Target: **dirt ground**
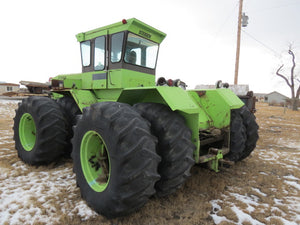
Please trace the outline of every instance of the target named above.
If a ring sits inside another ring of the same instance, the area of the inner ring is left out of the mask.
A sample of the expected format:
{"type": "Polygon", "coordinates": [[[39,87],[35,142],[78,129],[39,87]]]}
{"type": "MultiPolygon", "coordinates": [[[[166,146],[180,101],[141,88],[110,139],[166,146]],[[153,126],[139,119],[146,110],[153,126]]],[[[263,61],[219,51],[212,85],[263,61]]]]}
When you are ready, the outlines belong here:
{"type": "Polygon", "coordinates": [[[247,225],[252,224],[300,224],[300,170],[299,166],[300,158],[300,111],[296,112],[289,110],[284,111],[283,107],[272,107],[262,103],[258,103],[256,117],[260,128],[259,133],[260,137],[255,150],[250,157],[228,168],[222,168],[221,172],[216,173],[200,166],[192,167],[192,175],[181,189],[171,196],[163,198],[152,198],[141,210],[127,217],[109,220],[93,212],[80,197],[80,193],[75,182],[75,176],[72,171],[72,160],[64,160],[48,166],[35,167],[29,166],[20,161],[14,147],[12,127],[14,114],[17,107],[17,101],[0,100],[0,218],[0,224],[105,224],[109,225],[152,224],[239,224],[247,225]]]}

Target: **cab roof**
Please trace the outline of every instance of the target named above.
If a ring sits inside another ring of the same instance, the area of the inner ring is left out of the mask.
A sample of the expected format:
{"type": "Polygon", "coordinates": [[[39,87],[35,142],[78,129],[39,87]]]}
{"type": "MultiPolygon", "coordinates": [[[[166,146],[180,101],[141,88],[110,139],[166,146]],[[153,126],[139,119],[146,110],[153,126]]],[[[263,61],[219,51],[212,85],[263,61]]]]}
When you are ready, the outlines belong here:
{"type": "Polygon", "coordinates": [[[109,34],[112,34],[124,31],[129,31],[136,34],[148,39],[157,43],[161,43],[165,37],[167,35],[166,34],[134,18],[132,18],[127,20],[123,19],[122,21],[106,26],[102,27],[89,31],[80,33],[76,35],[77,40],[80,42],[87,41],[85,40],[90,40],[97,37],[109,34]]]}

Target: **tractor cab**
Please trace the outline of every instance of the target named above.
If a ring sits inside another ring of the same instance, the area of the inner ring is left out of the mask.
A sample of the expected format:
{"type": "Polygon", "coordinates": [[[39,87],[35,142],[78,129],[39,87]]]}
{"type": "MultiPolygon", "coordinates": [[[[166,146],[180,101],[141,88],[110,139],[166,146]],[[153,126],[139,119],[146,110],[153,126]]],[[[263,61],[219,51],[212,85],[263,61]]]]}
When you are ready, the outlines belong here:
{"type": "MultiPolygon", "coordinates": [[[[135,71],[142,72],[150,74],[155,74],[156,61],[158,52],[159,43],[154,42],[144,37],[138,35],[131,32],[127,32],[123,31],[114,34],[101,36],[90,40],[82,41],[80,44],[81,48],[82,72],[97,71],[109,70],[116,69],[127,69],[135,71]]],[[[151,37],[150,33],[147,35],[151,37]]]]}
{"type": "Polygon", "coordinates": [[[80,42],[82,69],[83,76],[91,76],[93,82],[98,82],[99,85],[92,84],[92,88],[95,89],[110,88],[123,88],[145,86],[155,86],[155,71],[159,45],[166,36],[164,33],[134,18],[133,19],[123,20],[120,22],[107,26],[90,31],[77,34],[77,40],[80,42]]]}

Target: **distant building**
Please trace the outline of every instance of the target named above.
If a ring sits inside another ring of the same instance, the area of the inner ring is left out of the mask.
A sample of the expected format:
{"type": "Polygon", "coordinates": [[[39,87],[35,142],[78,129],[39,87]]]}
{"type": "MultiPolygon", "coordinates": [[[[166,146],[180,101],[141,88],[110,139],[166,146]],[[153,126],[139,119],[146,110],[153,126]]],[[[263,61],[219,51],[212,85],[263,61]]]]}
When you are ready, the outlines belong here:
{"type": "Polygon", "coordinates": [[[270,93],[265,95],[264,98],[264,102],[268,103],[270,105],[284,105],[289,98],[286,96],[278,92],[274,91],[270,93]]]}
{"type": "Polygon", "coordinates": [[[2,93],[11,92],[16,92],[20,89],[20,85],[19,84],[7,83],[0,83],[0,95],[4,94],[2,93]]]}
{"type": "Polygon", "coordinates": [[[257,101],[262,102],[266,101],[265,100],[265,95],[266,97],[267,93],[254,93],[255,98],[256,96],[257,101]]]}

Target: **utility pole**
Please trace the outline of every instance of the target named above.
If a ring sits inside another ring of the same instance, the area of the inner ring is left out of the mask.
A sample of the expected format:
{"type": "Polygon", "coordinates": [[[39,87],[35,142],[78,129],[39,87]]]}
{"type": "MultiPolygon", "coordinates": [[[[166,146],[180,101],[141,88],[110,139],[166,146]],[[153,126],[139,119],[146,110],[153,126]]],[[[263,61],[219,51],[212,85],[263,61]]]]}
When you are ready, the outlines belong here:
{"type": "Polygon", "coordinates": [[[238,78],[239,62],[240,48],[241,34],[241,30],[242,16],[242,12],[243,0],[240,0],[239,2],[239,6],[238,23],[237,40],[236,56],[235,71],[234,84],[237,85],[238,83],[238,78]]]}

